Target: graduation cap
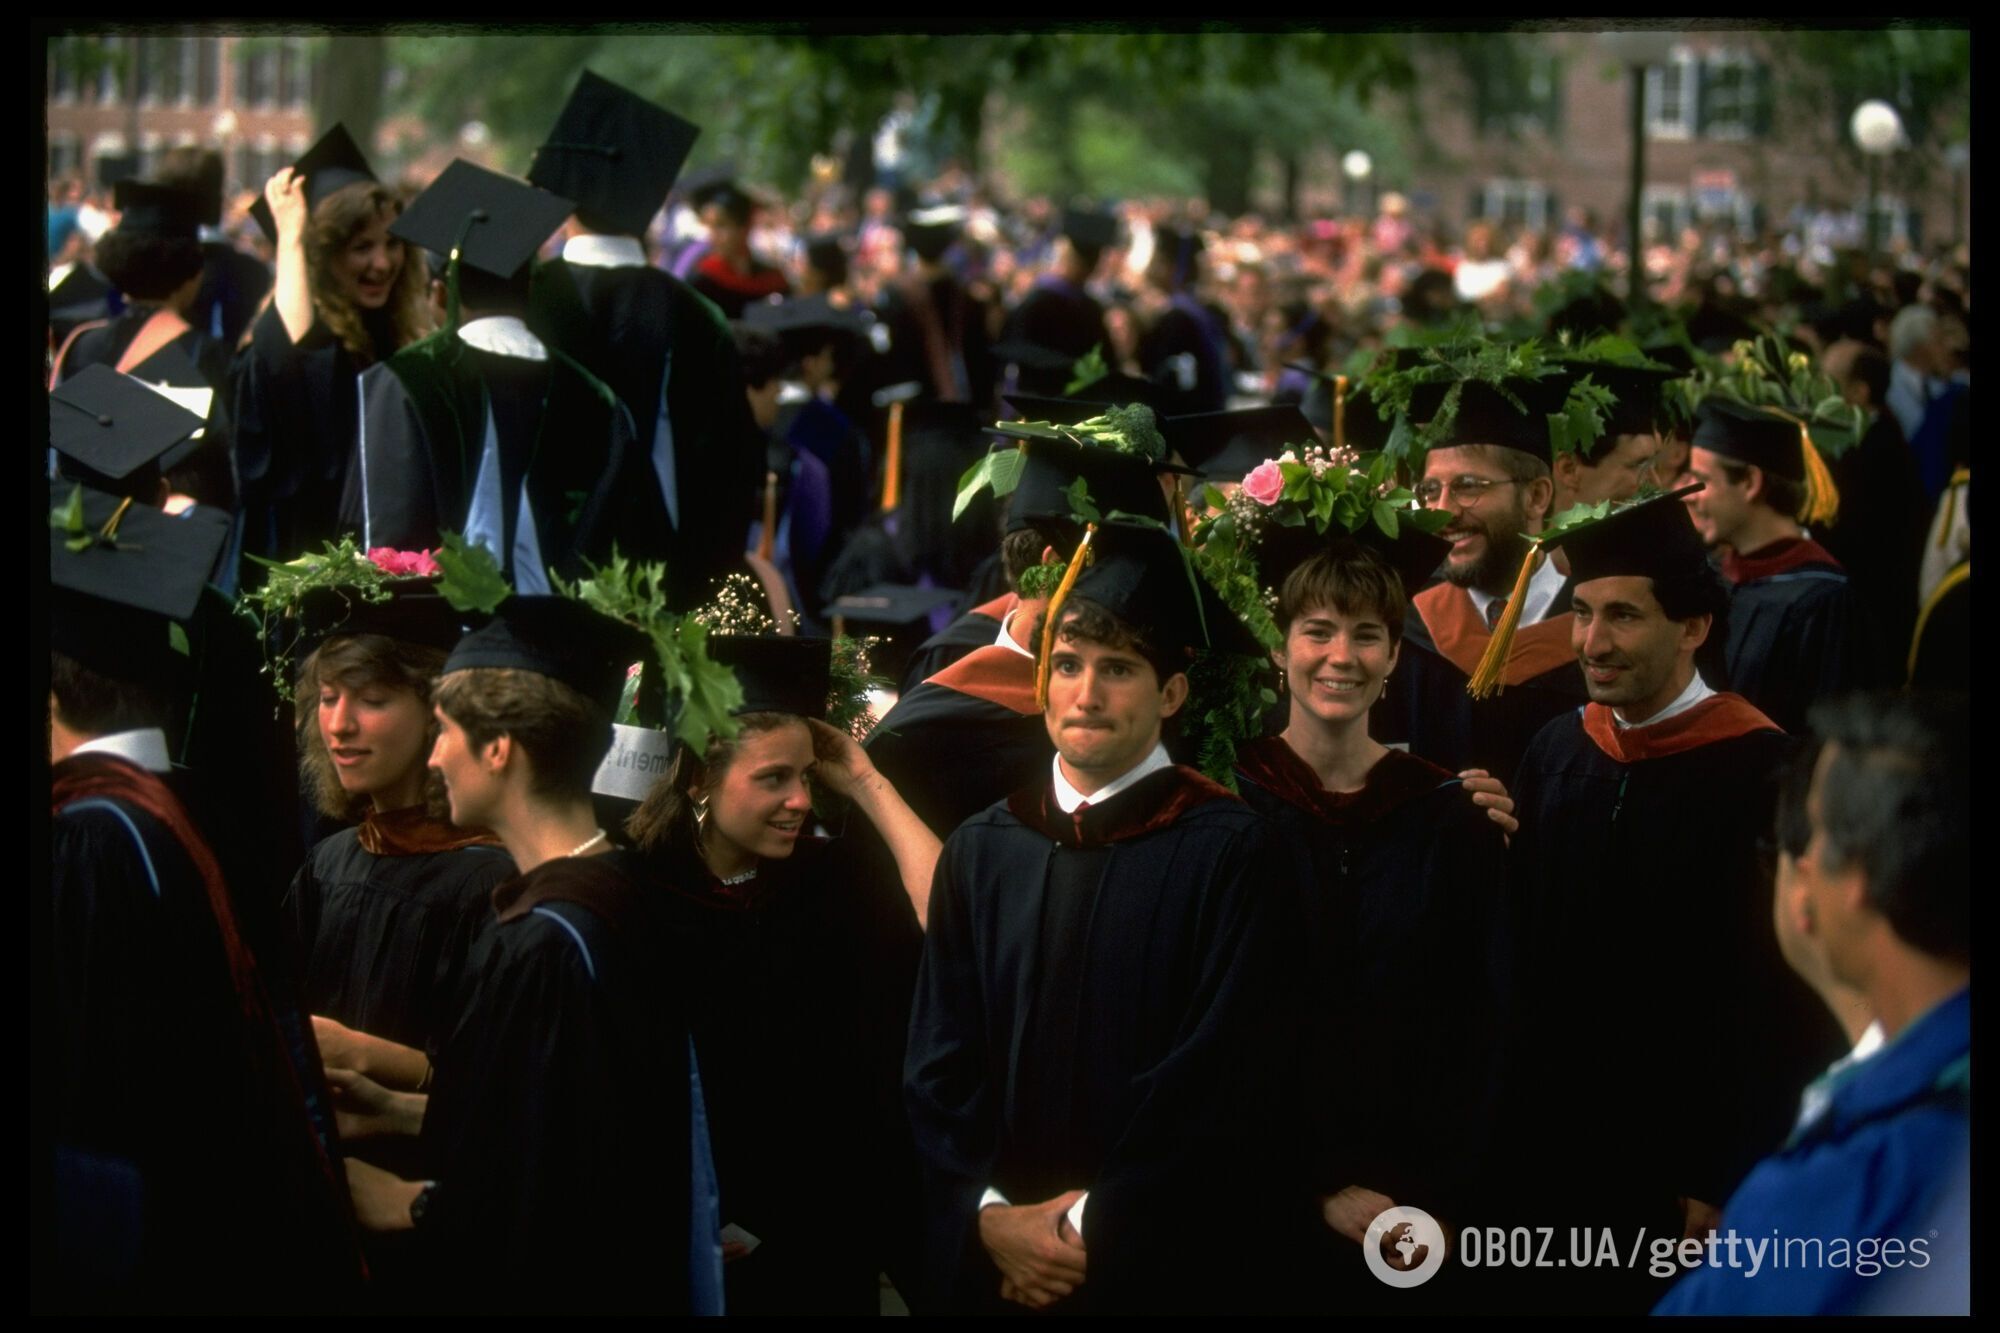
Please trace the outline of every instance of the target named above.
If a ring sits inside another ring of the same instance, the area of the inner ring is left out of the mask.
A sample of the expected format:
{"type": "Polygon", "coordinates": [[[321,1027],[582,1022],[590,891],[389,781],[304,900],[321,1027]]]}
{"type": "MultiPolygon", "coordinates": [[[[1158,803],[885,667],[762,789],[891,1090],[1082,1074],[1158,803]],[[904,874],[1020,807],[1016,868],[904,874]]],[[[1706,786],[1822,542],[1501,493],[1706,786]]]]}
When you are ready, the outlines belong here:
{"type": "Polygon", "coordinates": [[[838,232],[824,232],[811,235],[805,239],[804,252],[807,265],[818,272],[832,274],[840,274],[843,281],[850,261],[847,245],[844,235],[838,232]]]}
{"type": "MultiPolygon", "coordinates": [[[[1063,606],[1073,595],[1100,605],[1161,650],[1184,648],[1262,657],[1264,649],[1252,632],[1237,618],[1194,565],[1188,550],[1167,528],[1148,522],[1110,520],[1089,526],[1049,604],[1045,622],[1052,627],[1061,626],[1063,606]]],[[[1050,658],[1058,633],[1043,634],[1037,677],[1037,702],[1046,708],[1050,658]]]]}
{"type": "Polygon", "coordinates": [[[1539,545],[1544,550],[1560,547],[1567,551],[1572,580],[1579,584],[1604,577],[1641,576],[1659,581],[1697,575],[1708,566],[1708,552],[1682,498],[1703,488],[1699,483],[1615,507],[1603,518],[1581,522],[1540,538],[1539,545]]]}
{"type": "Polygon", "coordinates": [[[305,593],[297,606],[298,645],[295,651],[302,657],[336,635],[378,635],[404,642],[434,648],[449,653],[464,636],[473,621],[485,619],[476,612],[461,612],[437,592],[434,580],[414,578],[382,584],[390,598],[382,602],[367,601],[338,586],[313,588],[305,593]]]}
{"type": "MultiPolygon", "coordinates": [[[[1456,415],[1444,436],[1429,445],[1433,449],[1492,444],[1530,454],[1546,463],[1553,463],[1548,416],[1562,412],[1570,381],[1560,375],[1540,379],[1510,378],[1501,387],[1479,380],[1463,380],[1456,415]],[[1507,392],[1520,400],[1520,407],[1508,399],[1507,392]]],[[[1414,421],[1428,422],[1435,416],[1451,384],[1434,382],[1417,386],[1411,401],[1410,415],[1414,421]]]]}
{"type": "Polygon", "coordinates": [[[1714,354],[1726,352],[1738,341],[1756,338],[1761,331],[1751,320],[1718,305],[1705,304],[1689,317],[1685,325],[1688,338],[1700,350],[1714,354]]]}
{"type": "Polygon", "coordinates": [[[460,262],[503,282],[515,278],[548,238],[575,209],[572,200],[457,158],[412,202],[390,227],[390,233],[415,245],[457,257],[460,262]]]}
{"type": "Polygon", "coordinates": [[[96,177],[99,188],[114,189],[120,182],[138,177],[140,170],[140,157],[135,153],[103,154],[96,159],[96,177]]]}
{"type": "Polygon", "coordinates": [[[867,338],[870,319],[859,310],[835,305],[823,293],[775,301],[756,302],[745,307],[741,322],[750,327],[781,336],[791,335],[795,338],[810,334],[839,335],[867,338]]]}
{"type": "Polygon", "coordinates": [[[1074,521],[1067,490],[1081,478],[1092,503],[1101,513],[1126,512],[1168,523],[1172,520],[1160,482],[1161,469],[1143,458],[1114,449],[1084,444],[1073,440],[1032,437],[1019,440],[1016,446],[1024,453],[1023,467],[1009,504],[1007,530],[1013,532],[1047,524],[1067,527],[1074,521]]]}
{"type": "Polygon", "coordinates": [[[1698,408],[1691,444],[1737,462],[1748,464],[1802,486],[1802,497],[1796,518],[1803,522],[1831,522],[1838,512],[1839,492],[1805,421],[1777,408],[1750,405],[1713,393],[1698,408]]]}
{"type": "MultiPolygon", "coordinates": [[[[959,595],[956,590],[882,583],[834,599],[826,608],[835,625],[835,635],[845,634],[847,622],[879,627],[886,633],[924,624],[928,634],[928,619],[938,608],[954,603],[959,595]]],[[[711,648],[717,640],[710,639],[711,648]]]]}
{"type": "MultiPolygon", "coordinates": [[[[336,123],[292,165],[293,170],[306,178],[305,194],[309,210],[317,208],[327,197],[341,189],[360,182],[374,182],[377,178],[344,124],[336,123]]],[[[250,213],[266,236],[274,242],[277,238],[276,224],[268,203],[260,194],[250,207],[250,213]]]]}
{"type": "Polygon", "coordinates": [[[1393,422],[1382,420],[1372,394],[1353,377],[1329,374],[1305,365],[1289,366],[1312,377],[1298,407],[1309,424],[1324,435],[1333,446],[1353,449],[1359,452],[1375,451],[1384,448],[1393,429],[1393,422]]]}
{"type": "Polygon", "coordinates": [[[100,491],[153,503],[161,477],[184,461],[200,444],[193,436],[203,428],[205,419],[133,377],[100,364],[88,367],[50,391],[49,444],[57,452],[60,475],[100,491]]]}
{"type": "Polygon", "coordinates": [[[1614,394],[1615,402],[1605,424],[1605,438],[1621,435],[1651,435],[1659,432],[1659,422],[1664,413],[1662,391],[1669,382],[1681,377],[1681,373],[1670,368],[1653,369],[1641,367],[1600,364],[1573,363],[1571,369],[1579,376],[1587,374],[1591,380],[1614,394]]]}
{"type": "MultiPolygon", "coordinates": [[[[1160,414],[1164,400],[1164,388],[1150,379],[1114,372],[1098,378],[1059,399],[1023,394],[1008,394],[1007,401],[1019,408],[1024,418],[1060,421],[1059,416],[1039,416],[1040,410],[1054,404],[1066,403],[1091,408],[1075,420],[1100,414],[1104,407],[1143,404],[1160,414]]],[[[1071,407],[1053,409],[1070,412],[1077,409],[1071,407]]]]}
{"type": "Polygon", "coordinates": [[[118,181],[114,189],[114,204],[120,213],[116,229],[122,233],[194,239],[198,234],[204,209],[203,201],[198,195],[183,188],[133,179],[118,181]]]}
{"type": "Polygon", "coordinates": [[[735,713],[773,712],[824,721],[830,692],[832,641],[826,638],[774,635],[711,635],[706,641],[710,658],[733,673],[745,696],[735,713]]]}
{"type": "Polygon", "coordinates": [[[1116,242],[1119,232],[1119,219],[1113,214],[1091,210],[1069,208],[1064,211],[1062,222],[1062,233],[1074,246],[1092,253],[1098,253],[1110,247],[1116,242]]]}
{"type": "Polygon", "coordinates": [[[575,201],[576,209],[594,223],[620,235],[643,235],[666,199],[701,129],[691,122],[586,69],[546,139],[536,151],[527,179],[535,186],[575,201]]]}
{"type": "Polygon", "coordinates": [[[1317,442],[1311,426],[1296,404],[1286,404],[1240,410],[1194,414],[1167,418],[1159,424],[1170,448],[1205,481],[1238,482],[1261,463],[1277,457],[1286,447],[1317,442]]]}
{"type": "Polygon", "coordinates": [[[742,195],[735,182],[737,171],[735,163],[726,161],[712,164],[687,174],[679,183],[678,192],[691,208],[698,212],[709,203],[725,193],[732,192],[742,195]]]}
{"type": "Polygon", "coordinates": [[[547,676],[582,694],[603,710],[607,719],[616,715],[630,667],[647,659],[651,646],[646,634],[566,596],[514,595],[503,602],[487,624],[461,637],[445,663],[444,673],[467,669],[512,669],[547,676]]]}
{"type": "Polygon", "coordinates": [[[89,264],[80,262],[71,266],[48,292],[49,318],[59,339],[77,324],[106,317],[110,312],[110,302],[114,292],[112,285],[89,264]]]}
{"type": "Polygon", "coordinates": [[[1030,371],[1041,372],[1067,371],[1074,365],[1076,358],[1065,352],[1036,342],[1029,338],[1021,337],[994,343],[991,349],[996,359],[1004,364],[1011,364],[1030,371]]]}
{"type": "Polygon", "coordinates": [[[966,211],[955,204],[914,210],[905,215],[901,229],[906,243],[921,259],[933,262],[940,259],[958,235],[966,218],[966,211]]]}
{"type": "Polygon", "coordinates": [[[1309,523],[1301,526],[1267,525],[1255,550],[1260,582],[1267,588],[1277,590],[1291,572],[1321,551],[1339,552],[1359,546],[1375,552],[1397,572],[1406,593],[1413,594],[1426,586],[1449,553],[1452,544],[1409,521],[1398,522],[1396,536],[1388,536],[1365,514],[1359,527],[1350,532],[1336,523],[1321,533],[1309,523]]]}
{"type": "Polygon", "coordinates": [[[49,539],[51,579],[54,590],[51,624],[51,648],[99,673],[125,680],[158,680],[186,660],[171,648],[170,622],[190,620],[230,531],[228,515],[200,507],[175,517],[133,499],[80,487],[73,490],[70,505],[51,516],[49,539]]]}

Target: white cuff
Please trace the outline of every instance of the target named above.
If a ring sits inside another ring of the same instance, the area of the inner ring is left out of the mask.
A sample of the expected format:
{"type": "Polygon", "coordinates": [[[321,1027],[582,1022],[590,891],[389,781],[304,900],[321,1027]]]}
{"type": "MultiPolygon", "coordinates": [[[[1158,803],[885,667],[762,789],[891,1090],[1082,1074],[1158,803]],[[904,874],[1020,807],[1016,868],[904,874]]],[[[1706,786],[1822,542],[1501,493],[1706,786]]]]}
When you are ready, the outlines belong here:
{"type": "Polygon", "coordinates": [[[1083,1239],[1083,1220],[1085,1208],[1089,1196],[1086,1192],[1068,1211],[1067,1216],[1070,1224],[1077,1234],[1079,1239],[1083,1239]]]}
{"type": "Polygon", "coordinates": [[[986,1208],[997,1205],[1002,1206],[1010,1206],[1007,1198],[994,1188],[988,1187],[981,1196],[978,1207],[979,1212],[986,1208]]]}

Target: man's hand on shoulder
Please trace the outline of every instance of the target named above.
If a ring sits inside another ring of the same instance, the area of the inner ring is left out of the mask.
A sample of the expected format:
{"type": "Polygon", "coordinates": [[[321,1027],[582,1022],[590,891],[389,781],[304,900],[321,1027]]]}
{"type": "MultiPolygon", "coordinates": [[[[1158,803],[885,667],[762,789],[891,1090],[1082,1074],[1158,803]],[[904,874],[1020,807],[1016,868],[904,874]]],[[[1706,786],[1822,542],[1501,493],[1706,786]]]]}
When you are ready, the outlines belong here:
{"type": "Polygon", "coordinates": [[[1086,1256],[1081,1238],[1067,1224],[1067,1212],[1085,1192],[1076,1189],[1039,1204],[1020,1206],[994,1204],[981,1210],[979,1217],[979,1238],[1002,1276],[1000,1294],[1005,1298],[1038,1310],[1072,1293],[1085,1280],[1086,1256]]]}

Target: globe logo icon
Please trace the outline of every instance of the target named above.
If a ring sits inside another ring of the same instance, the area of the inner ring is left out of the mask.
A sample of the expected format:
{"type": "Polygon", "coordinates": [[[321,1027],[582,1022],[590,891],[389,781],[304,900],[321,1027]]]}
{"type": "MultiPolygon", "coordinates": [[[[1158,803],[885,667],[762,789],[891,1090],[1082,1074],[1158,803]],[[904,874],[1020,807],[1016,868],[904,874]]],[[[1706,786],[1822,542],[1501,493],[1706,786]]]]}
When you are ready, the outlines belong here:
{"type": "Polygon", "coordinates": [[[1385,1210],[1370,1224],[1362,1245],[1363,1256],[1370,1271],[1385,1284],[1400,1288],[1414,1288],[1429,1280],[1442,1266],[1446,1247],[1442,1228],[1431,1215],[1419,1208],[1400,1206],[1385,1210]]]}

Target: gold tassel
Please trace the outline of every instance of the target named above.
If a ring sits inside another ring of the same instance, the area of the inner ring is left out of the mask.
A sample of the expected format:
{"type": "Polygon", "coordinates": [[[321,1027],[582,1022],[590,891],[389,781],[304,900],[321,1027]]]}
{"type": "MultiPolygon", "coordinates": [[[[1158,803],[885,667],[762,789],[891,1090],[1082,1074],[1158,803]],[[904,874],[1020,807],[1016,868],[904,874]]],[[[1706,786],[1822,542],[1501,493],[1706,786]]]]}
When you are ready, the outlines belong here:
{"type": "Polygon", "coordinates": [[[1830,526],[1837,520],[1840,497],[1836,486],[1823,458],[1812,440],[1806,424],[1801,420],[1799,427],[1805,474],[1805,497],[1798,517],[1801,522],[1813,527],[1830,526]]]}
{"type": "Polygon", "coordinates": [[[896,509],[899,499],[902,439],[903,401],[896,401],[890,405],[887,430],[887,439],[881,512],[887,513],[896,509]]]}
{"type": "Polygon", "coordinates": [[[1515,585],[1499,620],[1494,628],[1488,645],[1468,683],[1467,691],[1475,700],[1488,698],[1502,691],[1501,678],[1505,669],[1533,575],[1544,556],[1537,545],[1522,563],[1515,585]]]}
{"type": "Polygon", "coordinates": [[[1043,635],[1038,651],[1036,682],[1036,699],[1039,708],[1045,712],[1047,707],[1053,643],[1061,609],[1086,563],[1092,538],[1096,530],[1096,524],[1087,524],[1084,535],[1057,588],[1051,597],[1045,614],[1043,635]]]}
{"type": "Polygon", "coordinates": [[[1348,377],[1344,375],[1336,375],[1334,379],[1334,394],[1332,418],[1332,433],[1334,450],[1341,450],[1344,446],[1344,419],[1345,401],[1348,385],[1348,377]]]}
{"type": "Polygon", "coordinates": [[[1943,550],[1948,548],[1955,519],[1955,510],[1960,489],[1969,482],[1969,469],[1961,468],[1956,470],[1950,479],[1945,497],[1944,518],[1940,528],[1936,549],[1943,550]]]}
{"type": "Polygon", "coordinates": [[[133,504],[133,498],[128,496],[123,499],[100,532],[101,539],[114,540],[123,517],[133,504]]]}
{"type": "Polygon", "coordinates": [[[1178,534],[1183,548],[1193,546],[1192,532],[1196,523],[1192,511],[1192,501],[1187,492],[1185,477],[1175,473],[1173,477],[1174,500],[1173,511],[1177,518],[1178,534]]]}

